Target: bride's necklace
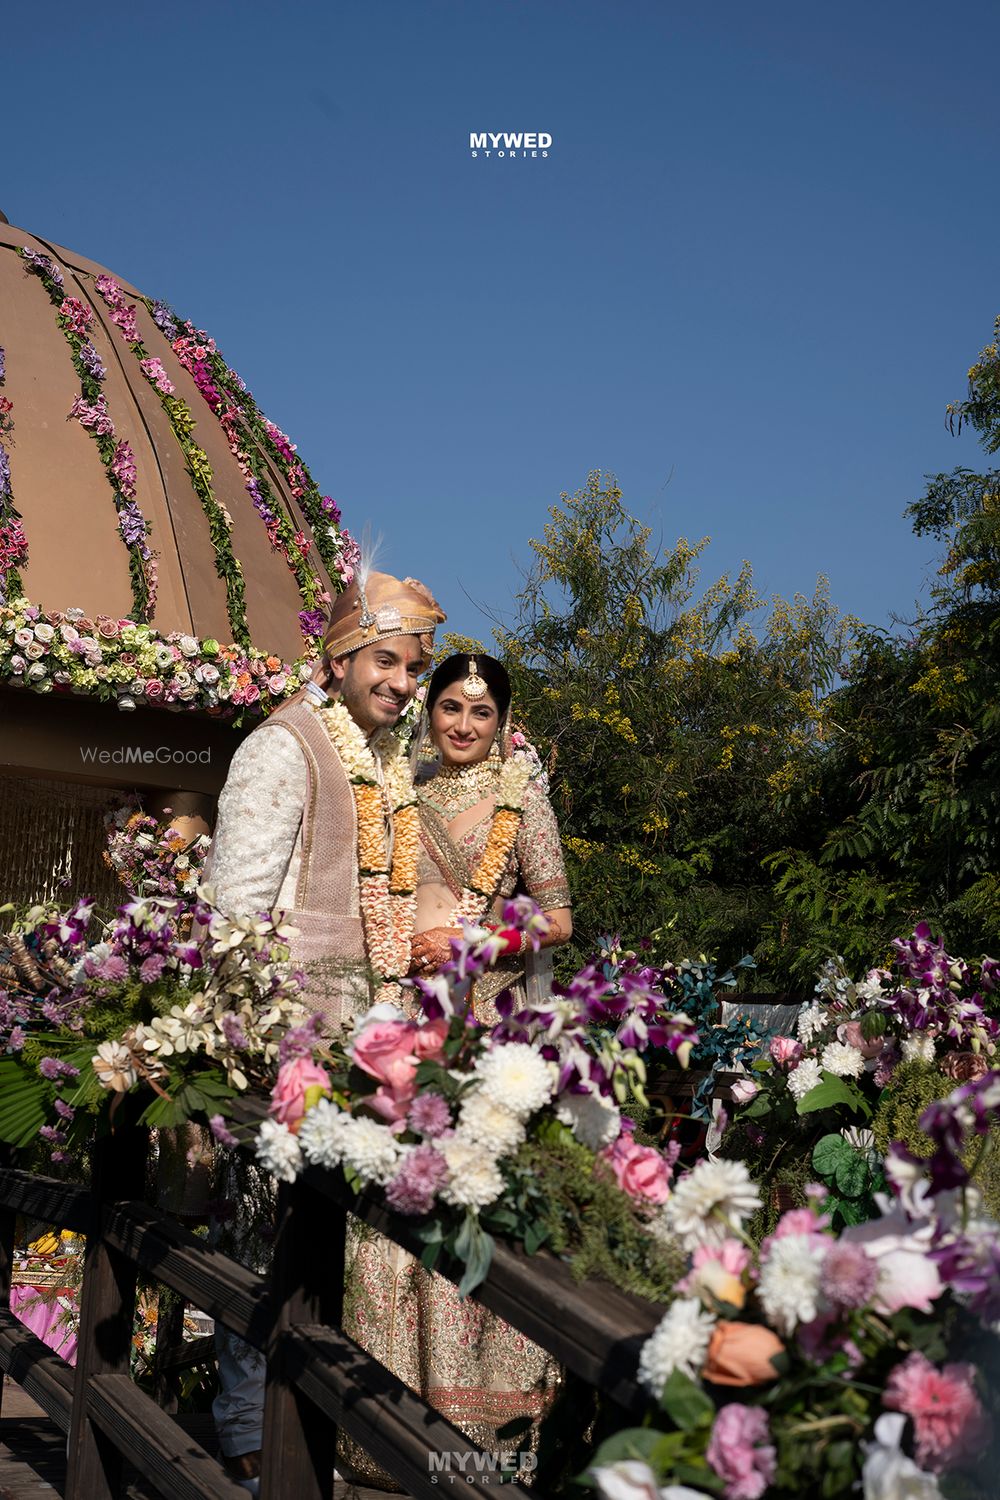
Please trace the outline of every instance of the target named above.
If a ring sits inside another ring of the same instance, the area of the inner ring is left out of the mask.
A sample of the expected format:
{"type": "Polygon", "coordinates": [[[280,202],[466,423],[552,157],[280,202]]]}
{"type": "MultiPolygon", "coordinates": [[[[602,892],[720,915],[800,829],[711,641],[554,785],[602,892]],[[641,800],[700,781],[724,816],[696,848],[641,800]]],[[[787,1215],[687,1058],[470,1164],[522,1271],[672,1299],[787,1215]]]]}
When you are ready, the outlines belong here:
{"type": "Polygon", "coordinates": [[[418,788],[419,800],[437,812],[448,822],[495,793],[497,784],[497,768],[488,761],[482,761],[474,764],[461,766],[443,765],[432,780],[418,788]]]}

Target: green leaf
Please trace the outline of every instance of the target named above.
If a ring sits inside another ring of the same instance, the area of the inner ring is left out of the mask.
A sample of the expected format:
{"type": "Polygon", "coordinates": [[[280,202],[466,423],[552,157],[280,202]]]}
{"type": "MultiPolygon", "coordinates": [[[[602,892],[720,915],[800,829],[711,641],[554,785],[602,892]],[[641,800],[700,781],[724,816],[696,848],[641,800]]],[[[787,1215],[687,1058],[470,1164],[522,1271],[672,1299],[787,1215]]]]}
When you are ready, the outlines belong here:
{"type": "Polygon", "coordinates": [[[661,1407],[681,1431],[692,1431],[700,1427],[710,1426],[715,1416],[715,1407],[710,1397],[689,1377],[675,1368],[665,1385],[660,1400],[661,1407]]]}
{"type": "Polygon", "coordinates": [[[843,1104],[870,1119],[872,1112],[870,1105],[855,1085],[824,1070],[822,1081],[811,1089],[798,1102],[797,1111],[800,1115],[843,1104]]]}
{"type": "Polygon", "coordinates": [[[823,1136],[815,1145],[812,1155],[812,1164],[816,1171],[825,1177],[832,1178],[838,1166],[843,1160],[856,1154],[851,1146],[838,1134],[832,1133],[823,1136]]]}
{"type": "Polygon", "coordinates": [[[535,1255],[549,1237],[549,1229],[543,1224],[536,1221],[528,1225],[525,1232],[523,1241],[525,1252],[529,1255],[535,1255]]]}
{"type": "Polygon", "coordinates": [[[599,1446],[590,1467],[599,1467],[630,1459],[636,1459],[648,1461],[653,1451],[663,1436],[659,1431],[649,1428],[630,1428],[616,1433],[599,1446]]]}
{"type": "Polygon", "coordinates": [[[858,1198],[868,1186],[870,1174],[865,1158],[856,1151],[852,1151],[851,1155],[841,1160],[836,1167],[835,1180],[838,1191],[847,1198],[858,1198]]]}

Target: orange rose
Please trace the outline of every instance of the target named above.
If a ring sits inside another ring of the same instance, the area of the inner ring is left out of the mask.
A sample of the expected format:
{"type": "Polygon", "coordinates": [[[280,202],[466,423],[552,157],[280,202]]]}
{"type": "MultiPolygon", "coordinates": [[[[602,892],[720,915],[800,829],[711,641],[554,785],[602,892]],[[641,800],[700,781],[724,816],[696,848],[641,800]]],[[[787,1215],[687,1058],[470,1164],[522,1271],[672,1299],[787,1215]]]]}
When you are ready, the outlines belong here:
{"type": "Polygon", "coordinates": [[[716,1384],[739,1387],[758,1385],[776,1380],[778,1373],[771,1362],[774,1357],[784,1352],[784,1346],[779,1338],[769,1329],[761,1325],[730,1321],[718,1321],[712,1335],[705,1364],[702,1371],[702,1378],[716,1384]]]}

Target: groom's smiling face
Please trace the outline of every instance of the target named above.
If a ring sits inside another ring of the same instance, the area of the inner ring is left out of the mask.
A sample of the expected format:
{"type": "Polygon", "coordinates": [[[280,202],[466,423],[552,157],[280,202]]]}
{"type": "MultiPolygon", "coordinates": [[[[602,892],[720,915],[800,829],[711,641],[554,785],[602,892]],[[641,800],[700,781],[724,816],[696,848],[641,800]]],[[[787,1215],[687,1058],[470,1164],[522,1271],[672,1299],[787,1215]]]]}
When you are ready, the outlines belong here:
{"type": "Polygon", "coordinates": [[[402,636],[369,645],[345,657],[330,659],[332,686],[359,726],[367,733],[393,726],[414,695],[419,677],[424,669],[424,657],[419,639],[415,636],[402,636]]]}

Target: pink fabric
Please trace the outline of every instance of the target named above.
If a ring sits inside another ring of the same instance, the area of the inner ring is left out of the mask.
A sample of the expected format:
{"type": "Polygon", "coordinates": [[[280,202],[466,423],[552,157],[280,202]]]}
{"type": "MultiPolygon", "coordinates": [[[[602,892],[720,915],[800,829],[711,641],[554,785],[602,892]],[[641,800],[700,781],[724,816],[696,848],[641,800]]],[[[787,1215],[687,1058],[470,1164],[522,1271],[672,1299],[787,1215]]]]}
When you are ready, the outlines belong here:
{"type": "Polygon", "coordinates": [[[76,1364],[77,1334],[69,1329],[65,1311],[58,1300],[34,1287],[26,1286],[15,1286],[11,1288],[10,1309],[23,1325],[69,1364],[76,1364]]]}

